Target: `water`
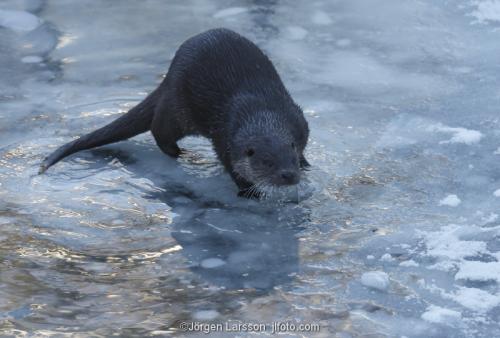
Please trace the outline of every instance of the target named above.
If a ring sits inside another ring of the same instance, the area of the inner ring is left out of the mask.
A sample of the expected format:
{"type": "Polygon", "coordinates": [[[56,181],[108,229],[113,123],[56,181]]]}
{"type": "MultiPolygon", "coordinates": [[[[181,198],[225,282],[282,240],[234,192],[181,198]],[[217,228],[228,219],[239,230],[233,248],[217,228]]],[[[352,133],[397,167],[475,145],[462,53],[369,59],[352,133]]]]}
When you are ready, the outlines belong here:
{"type": "MultiPolygon", "coordinates": [[[[500,296],[500,222],[497,214],[500,202],[500,96],[499,75],[500,1],[305,1],[301,2],[259,1],[98,1],[58,2],[5,0],[0,5],[0,163],[0,331],[2,336],[205,336],[200,332],[182,332],[180,322],[244,323],[301,322],[321,325],[321,331],[306,336],[331,337],[384,336],[429,337],[499,336],[500,296]],[[294,98],[304,109],[312,133],[306,155],[313,166],[299,192],[299,204],[280,197],[258,202],[235,198],[236,189],[205,140],[190,138],[181,143],[189,152],[176,162],[162,154],[148,133],[125,142],[82,153],[62,161],[41,176],[36,174],[41,159],[61,144],[109,122],[144,98],[161,80],[178,45],[188,37],[211,27],[230,27],[255,41],[269,54],[294,98]],[[384,271],[390,279],[387,289],[371,289],[361,276],[368,271],[384,271]]],[[[241,332],[241,336],[259,336],[263,333],[241,332]]],[[[298,337],[300,333],[288,331],[285,336],[298,337]]]]}

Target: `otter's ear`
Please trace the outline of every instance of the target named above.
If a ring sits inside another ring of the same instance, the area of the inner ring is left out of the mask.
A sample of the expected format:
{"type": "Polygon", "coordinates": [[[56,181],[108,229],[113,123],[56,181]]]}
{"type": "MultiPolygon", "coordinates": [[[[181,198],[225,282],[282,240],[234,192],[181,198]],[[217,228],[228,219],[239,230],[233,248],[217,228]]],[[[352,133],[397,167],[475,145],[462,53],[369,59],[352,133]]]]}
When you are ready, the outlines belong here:
{"type": "Polygon", "coordinates": [[[309,162],[305,159],[304,155],[300,155],[299,162],[300,168],[302,169],[306,169],[310,167],[311,166],[309,162]]]}

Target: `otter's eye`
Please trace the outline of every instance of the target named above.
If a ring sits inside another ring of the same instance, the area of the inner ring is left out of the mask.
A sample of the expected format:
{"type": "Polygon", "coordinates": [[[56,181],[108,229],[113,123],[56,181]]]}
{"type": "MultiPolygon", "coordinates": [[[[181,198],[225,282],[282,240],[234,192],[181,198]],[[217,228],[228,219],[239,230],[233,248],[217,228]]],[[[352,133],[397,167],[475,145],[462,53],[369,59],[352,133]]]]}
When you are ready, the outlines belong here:
{"type": "Polygon", "coordinates": [[[248,157],[249,157],[253,156],[255,152],[254,149],[250,148],[245,151],[247,152],[245,152],[248,157]]]}
{"type": "Polygon", "coordinates": [[[293,142],[292,141],[291,145],[294,150],[295,148],[295,143],[293,142]]]}

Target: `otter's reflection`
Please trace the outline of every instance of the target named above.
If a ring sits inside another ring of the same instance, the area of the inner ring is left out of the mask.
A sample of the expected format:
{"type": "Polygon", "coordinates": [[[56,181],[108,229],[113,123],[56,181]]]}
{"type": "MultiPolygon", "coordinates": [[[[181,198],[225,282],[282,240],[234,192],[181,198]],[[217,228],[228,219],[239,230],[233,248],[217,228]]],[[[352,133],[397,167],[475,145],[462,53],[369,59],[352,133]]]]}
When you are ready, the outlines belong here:
{"type": "Polygon", "coordinates": [[[274,286],[288,282],[298,270],[298,243],[295,235],[298,230],[297,226],[279,221],[277,213],[273,214],[257,214],[250,211],[239,210],[217,209],[213,208],[204,210],[189,221],[175,223],[172,235],[183,248],[183,253],[191,263],[191,270],[209,282],[228,288],[254,288],[263,290],[272,289],[274,286]]]}
{"type": "MultiPolygon", "coordinates": [[[[170,206],[176,215],[171,224],[172,236],[182,247],[181,253],[187,258],[191,270],[209,283],[230,289],[253,288],[264,291],[292,280],[299,267],[297,234],[308,217],[308,211],[294,203],[279,203],[267,200],[258,202],[239,198],[219,199],[214,195],[200,194],[199,186],[209,184],[220,185],[220,179],[216,177],[210,179],[195,177],[186,173],[182,166],[172,160],[166,174],[160,176],[142,167],[146,161],[127,164],[127,169],[151,180],[157,186],[162,186],[161,191],[145,193],[145,197],[162,202],[170,206]],[[180,183],[187,181],[195,182],[190,184],[180,183]]],[[[121,160],[131,162],[121,151],[109,150],[112,154],[94,149],[92,155],[117,158],[121,160]]],[[[134,153],[147,153],[144,149],[138,149],[134,153]]],[[[221,193],[229,195],[232,191],[221,191],[221,193]]],[[[167,167],[168,163],[162,163],[161,168],[167,167]]],[[[139,148],[144,146],[130,145],[139,148]]]]}

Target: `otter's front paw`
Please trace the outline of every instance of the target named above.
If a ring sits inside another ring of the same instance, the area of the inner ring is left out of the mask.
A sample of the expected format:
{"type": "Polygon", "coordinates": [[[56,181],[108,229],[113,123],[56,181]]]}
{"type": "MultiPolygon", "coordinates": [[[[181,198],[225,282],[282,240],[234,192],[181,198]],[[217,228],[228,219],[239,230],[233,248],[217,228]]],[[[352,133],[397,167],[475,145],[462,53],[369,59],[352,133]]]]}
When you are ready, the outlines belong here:
{"type": "Polygon", "coordinates": [[[299,160],[299,164],[301,169],[305,169],[306,170],[311,166],[309,162],[307,161],[303,155],[302,155],[299,160]]]}

